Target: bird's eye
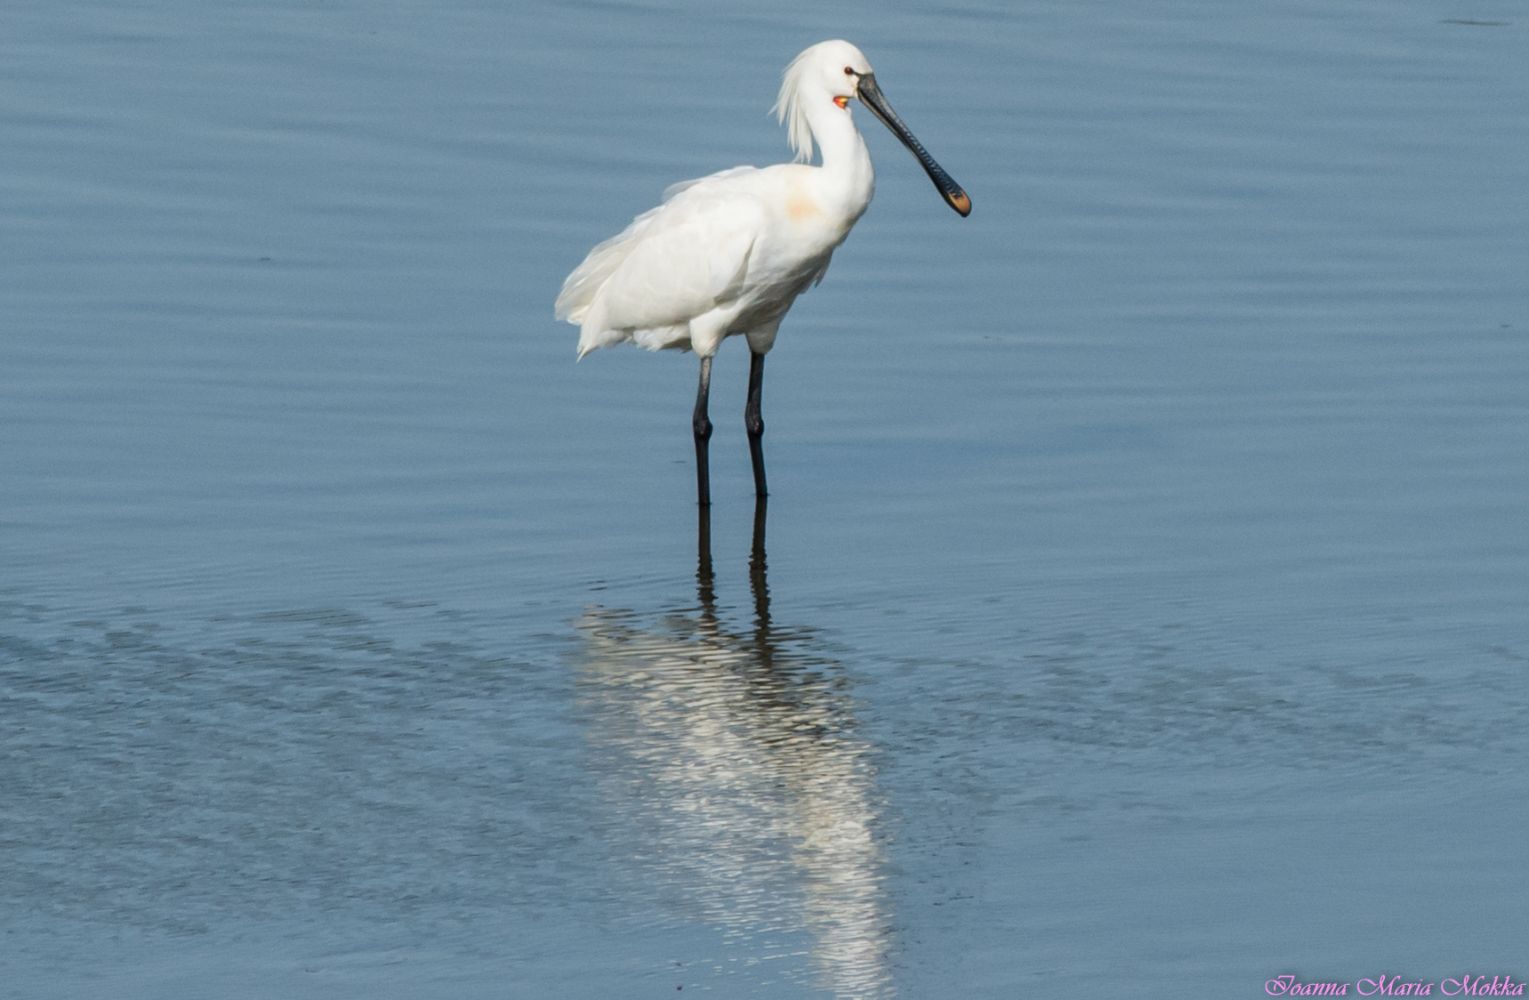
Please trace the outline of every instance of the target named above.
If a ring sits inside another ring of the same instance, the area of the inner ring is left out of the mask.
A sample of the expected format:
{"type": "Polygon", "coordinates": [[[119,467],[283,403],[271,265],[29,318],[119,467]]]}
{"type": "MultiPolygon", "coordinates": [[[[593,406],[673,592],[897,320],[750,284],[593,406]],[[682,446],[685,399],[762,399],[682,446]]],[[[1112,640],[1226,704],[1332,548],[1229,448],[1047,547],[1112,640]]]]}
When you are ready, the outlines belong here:
{"type": "Polygon", "coordinates": [[[844,66],[844,72],[846,76],[850,76],[854,75],[854,69],[850,66],[844,66]]]}

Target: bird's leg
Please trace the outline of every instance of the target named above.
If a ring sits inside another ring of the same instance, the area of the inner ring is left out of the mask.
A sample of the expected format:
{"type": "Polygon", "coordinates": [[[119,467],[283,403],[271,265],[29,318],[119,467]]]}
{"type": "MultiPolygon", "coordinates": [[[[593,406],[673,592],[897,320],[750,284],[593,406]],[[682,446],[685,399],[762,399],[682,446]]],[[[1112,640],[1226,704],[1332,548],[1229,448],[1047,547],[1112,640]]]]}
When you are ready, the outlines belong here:
{"type": "Polygon", "coordinates": [[[757,498],[764,498],[768,494],[762,447],[764,428],[761,411],[761,401],[764,353],[751,353],[751,359],[748,390],[745,412],[745,422],[750,448],[757,498]]]}
{"type": "Polygon", "coordinates": [[[703,507],[710,506],[708,444],[712,431],[712,425],[707,414],[712,358],[708,356],[700,358],[700,371],[698,392],[693,417],[693,429],[696,453],[698,492],[698,504],[703,507]]]}
{"type": "Polygon", "coordinates": [[[697,548],[698,552],[697,579],[698,594],[703,611],[709,619],[715,620],[716,612],[716,604],[713,563],[711,552],[711,514],[709,506],[701,505],[698,510],[697,548]]]}

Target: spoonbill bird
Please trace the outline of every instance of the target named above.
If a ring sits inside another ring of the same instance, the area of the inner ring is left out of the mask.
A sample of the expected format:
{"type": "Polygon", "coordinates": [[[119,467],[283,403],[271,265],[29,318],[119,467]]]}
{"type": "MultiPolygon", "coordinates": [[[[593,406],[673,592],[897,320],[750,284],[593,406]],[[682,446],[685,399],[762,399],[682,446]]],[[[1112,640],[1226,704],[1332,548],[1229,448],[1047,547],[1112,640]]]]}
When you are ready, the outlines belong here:
{"type": "Polygon", "coordinates": [[[788,310],[803,291],[822,280],[832,256],[871,202],[875,178],[865,142],[852,121],[848,101],[856,97],[913,152],[949,206],[965,217],[972,206],[966,193],[929,154],[888,104],[863,53],[845,40],[829,40],[807,48],[786,67],[774,112],[785,125],[798,162],[761,168],[741,166],[669,187],[660,205],[636,217],[624,231],[596,246],[565,281],[555,306],[556,318],[581,326],[577,355],[628,340],[648,349],[693,349],[700,359],[699,385],[692,422],[696,453],[699,505],[709,506],[708,442],[713,428],[707,414],[712,357],[727,335],[746,335],[751,359],[745,417],[757,497],[767,496],[762,444],[761,396],[764,359],[788,310]],[[815,141],[821,149],[821,166],[811,166],[815,141]]]}

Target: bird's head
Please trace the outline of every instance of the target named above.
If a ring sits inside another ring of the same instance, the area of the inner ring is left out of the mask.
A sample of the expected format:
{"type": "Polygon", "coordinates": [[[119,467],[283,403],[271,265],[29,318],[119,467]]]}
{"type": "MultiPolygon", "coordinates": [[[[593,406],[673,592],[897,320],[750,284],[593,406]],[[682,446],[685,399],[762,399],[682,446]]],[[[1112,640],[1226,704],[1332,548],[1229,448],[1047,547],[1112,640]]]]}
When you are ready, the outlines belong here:
{"type": "Polygon", "coordinates": [[[829,40],[814,45],[801,52],[785,69],[775,111],[779,119],[788,125],[790,141],[799,161],[810,161],[813,153],[813,138],[808,121],[808,111],[820,102],[830,102],[846,112],[849,100],[857,97],[860,80],[873,74],[868,61],[856,46],[844,40],[829,40]]]}
{"type": "Polygon", "coordinates": [[[873,70],[863,53],[851,43],[841,40],[831,40],[814,45],[799,56],[798,61],[804,63],[802,70],[816,86],[812,88],[824,92],[839,109],[847,109],[849,100],[858,97],[861,78],[873,78],[873,70]]]}
{"type": "Polygon", "coordinates": [[[918,159],[948,205],[962,216],[970,214],[971,202],[965,192],[932,158],[894,111],[882,93],[870,64],[862,52],[850,42],[835,39],[818,43],[801,52],[785,70],[775,111],[780,121],[788,125],[788,138],[800,162],[812,160],[814,141],[810,116],[821,102],[829,101],[847,115],[849,101],[856,98],[881,121],[918,159]]]}

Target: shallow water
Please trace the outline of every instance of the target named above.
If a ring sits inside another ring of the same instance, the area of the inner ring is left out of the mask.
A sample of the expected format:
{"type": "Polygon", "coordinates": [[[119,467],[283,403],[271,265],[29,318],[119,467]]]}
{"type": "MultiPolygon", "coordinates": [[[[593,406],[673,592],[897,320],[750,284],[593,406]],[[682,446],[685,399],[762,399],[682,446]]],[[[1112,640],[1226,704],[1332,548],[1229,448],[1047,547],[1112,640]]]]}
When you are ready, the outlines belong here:
{"type": "Polygon", "coordinates": [[[0,767],[3,978],[19,996],[739,996],[1257,995],[1282,972],[1310,981],[1513,974],[1522,982],[1524,712],[1529,708],[1529,343],[1529,140],[1524,22],[1511,5],[1295,4],[1239,11],[1206,4],[968,4],[921,12],[790,3],[720,15],[686,3],[522,5],[198,4],[11,6],[0,32],[0,317],[0,767]],[[694,359],[612,350],[572,364],[574,331],[550,319],[558,283],[584,252],[682,177],[787,155],[768,109],[780,67],[806,43],[841,34],[862,45],[897,109],[974,199],[972,218],[957,219],[887,133],[863,121],[879,169],[877,203],[783,329],[765,384],[772,502],[757,518],[742,428],[744,350],[729,343],[715,367],[709,565],[700,558],[688,427],[694,359]]]}

